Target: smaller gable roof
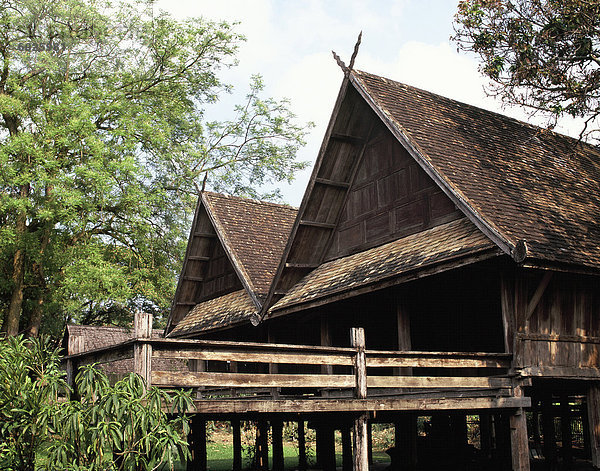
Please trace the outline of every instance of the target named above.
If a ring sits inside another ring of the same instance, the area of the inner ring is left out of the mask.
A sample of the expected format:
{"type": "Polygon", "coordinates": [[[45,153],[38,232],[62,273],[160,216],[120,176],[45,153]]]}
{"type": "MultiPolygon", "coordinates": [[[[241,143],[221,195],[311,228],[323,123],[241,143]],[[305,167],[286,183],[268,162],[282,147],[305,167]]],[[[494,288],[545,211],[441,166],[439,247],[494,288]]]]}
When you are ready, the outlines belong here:
{"type": "MultiPolygon", "coordinates": [[[[192,332],[199,332],[206,328],[224,327],[231,319],[229,309],[238,309],[239,305],[230,306],[230,293],[238,292],[238,301],[244,297],[239,293],[242,287],[253,307],[253,313],[262,306],[277,267],[297,213],[295,207],[208,192],[203,192],[200,197],[191,231],[183,267],[167,327],[167,333],[177,330],[176,335],[192,332]],[[215,247],[220,254],[220,261],[225,253],[228,267],[222,274],[223,280],[216,280],[209,269],[211,261],[215,256],[215,247]],[[221,311],[205,321],[198,318],[201,313],[212,316],[204,309],[208,306],[217,307],[217,300],[226,303],[221,311]],[[191,319],[185,320],[192,310],[196,311],[191,319]],[[175,329],[181,322],[185,322],[180,329],[175,329]]],[[[244,303],[244,313],[250,308],[244,303]]]]}
{"type": "Polygon", "coordinates": [[[458,220],[358,253],[324,263],[304,277],[281,299],[268,310],[271,315],[276,315],[280,312],[287,311],[296,306],[301,307],[319,300],[325,301],[333,296],[350,291],[356,291],[362,287],[376,285],[382,282],[403,277],[417,270],[421,270],[465,257],[485,253],[494,256],[501,253],[494,244],[466,218],[458,220]]]}
{"type": "Polygon", "coordinates": [[[242,281],[259,303],[263,301],[267,294],[282,254],[297,213],[297,209],[290,206],[208,192],[204,192],[203,198],[218,234],[239,273],[243,277],[242,281]]]}
{"type": "MultiPolygon", "coordinates": [[[[67,348],[69,338],[81,338],[80,343],[78,345],[78,353],[102,348],[119,344],[134,338],[134,331],[132,328],[113,326],[103,326],[83,325],[67,324],[65,335],[63,341],[63,347],[67,348]]],[[[152,334],[152,338],[159,338],[163,337],[163,331],[160,329],[153,329],[152,334]]]]}

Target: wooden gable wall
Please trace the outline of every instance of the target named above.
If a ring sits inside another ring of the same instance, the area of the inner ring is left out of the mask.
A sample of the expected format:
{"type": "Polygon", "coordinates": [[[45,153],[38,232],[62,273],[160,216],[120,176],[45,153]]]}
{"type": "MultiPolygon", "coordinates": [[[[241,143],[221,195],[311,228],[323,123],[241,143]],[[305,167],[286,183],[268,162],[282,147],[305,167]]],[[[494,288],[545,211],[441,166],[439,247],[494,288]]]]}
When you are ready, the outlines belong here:
{"type": "Polygon", "coordinates": [[[326,260],[333,259],[368,249],[381,244],[404,237],[459,218],[462,214],[453,203],[421,168],[383,124],[378,122],[366,147],[352,186],[349,191],[339,222],[328,249],[326,260]]]}
{"type": "Polygon", "coordinates": [[[242,288],[242,284],[226,254],[207,212],[203,204],[199,204],[192,226],[185,257],[167,328],[169,332],[199,302],[229,293],[242,288]]]}

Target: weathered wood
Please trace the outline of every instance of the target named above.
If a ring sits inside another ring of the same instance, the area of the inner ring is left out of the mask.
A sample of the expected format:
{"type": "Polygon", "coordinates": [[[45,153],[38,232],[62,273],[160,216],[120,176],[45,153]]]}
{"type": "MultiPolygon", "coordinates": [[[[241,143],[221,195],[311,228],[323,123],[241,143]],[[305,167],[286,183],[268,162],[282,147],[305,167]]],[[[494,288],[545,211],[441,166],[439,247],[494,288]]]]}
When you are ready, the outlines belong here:
{"type": "Polygon", "coordinates": [[[521,407],[527,408],[532,404],[528,397],[519,398],[511,397],[471,397],[449,398],[440,397],[415,399],[410,396],[402,398],[343,399],[280,399],[276,400],[262,399],[205,399],[193,402],[197,412],[207,414],[233,414],[256,413],[307,413],[334,412],[389,411],[414,411],[459,410],[510,409],[521,407]]]}
{"type": "Polygon", "coordinates": [[[232,361],[262,363],[295,364],[318,365],[330,365],[351,366],[353,363],[351,355],[344,355],[309,353],[247,352],[232,350],[221,351],[199,350],[197,351],[191,350],[177,350],[173,351],[165,350],[155,350],[153,354],[154,358],[175,359],[196,359],[220,361],[232,361]]]}
{"type": "Polygon", "coordinates": [[[307,459],[306,450],[305,429],[304,420],[300,420],[297,422],[298,438],[298,469],[301,471],[306,471],[308,467],[307,459]]]}
{"type": "Polygon", "coordinates": [[[600,469],[600,383],[596,382],[589,386],[587,396],[587,410],[589,427],[592,462],[593,466],[600,469]]]}
{"type": "Polygon", "coordinates": [[[241,431],[241,427],[240,420],[236,418],[231,420],[232,438],[233,458],[232,467],[232,471],[241,471],[242,467],[242,454],[241,431]]]}
{"type": "Polygon", "coordinates": [[[545,342],[559,342],[593,344],[600,344],[600,337],[559,334],[524,333],[517,333],[516,335],[518,339],[545,342]]]}
{"type": "Polygon", "coordinates": [[[514,288],[515,286],[514,277],[506,273],[501,274],[501,303],[502,319],[504,334],[504,347],[506,353],[512,353],[514,350],[514,340],[516,317],[514,295],[514,288]]]}
{"type": "Polygon", "coordinates": [[[431,376],[427,377],[405,376],[369,376],[367,379],[367,384],[369,388],[506,388],[511,386],[511,379],[499,377],[437,377],[431,376]]]}
{"type": "MultiPolygon", "coordinates": [[[[320,342],[321,346],[332,346],[329,319],[327,316],[322,316],[320,322],[320,342]]],[[[321,373],[329,375],[333,374],[333,366],[326,364],[321,365],[321,373]]]]}
{"type": "Polygon", "coordinates": [[[196,415],[192,417],[190,425],[190,435],[189,439],[190,443],[191,459],[187,465],[187,471],[207,471],[206,436],[206,421],[201,417],[196,415]]]}
{"type": "Polygon", "coordinates": [[[259,420],[256,429],[256,448],[255,455],[256,465],[256,469],[260,471],[268,471],[268,423],[264,420],[259,420]]]}
{"type": "Polygon", "coordinates": [[[333,427],[328,424],[320,424],[317,429],[319,433],[316,438],[321,441],[318,445],[321,451],[321,459],[320,464],[323,470],[324,471],[335,471],[336,467],[335,444],[335,431],[333,427]]]}
{"type": "Polygon", "coordinates": [[[369,465],[373,465],[373,452],[372,454],[373,448],[372,426],[372,422],[368,421],[367,424],[367,441],[368,459],[369,465]]]}
{"type": "Polygon", "coordinates": [[[551,395],[547,395],[542,400],[542,420],[543,442],[543,449],[544,455],[548,469],[555,469],[557,460],[556,445],[553,408],[551,395]]]}
{"type": "Polygon", "coordinates": [[[529,456],[528,438],[527,429],[527,424],[525,412],[520,408],[514,413],[510,415],[510,433],[511,445],[512,467],[512,471],[529,471],[530,467],[529,456]]]}
{"type": "Polygon", "coordinates": [[[351,388],[356,384],[353,375],[321,375],[283,374],[247,373],[179,372],[167,371],[152,371],[152,383],[158,386],[189,387],[209,386],[220,387],[240,387],[265,388],[284,387],[315,388],[351,388]]]}
{"type": "Polygon", "coordinates": [[[487,412],[481,412],[479,416],[480,434],[480,448],[482,453],[485,458],[490,458],[492,451],[492,416],[487,412]]]}
{"type": "Polygon", "coordinates": [[[543,276],[532,297],[527,306],[527,309],[525,315],[525,322],[528,321],[535,310],[541,299],[547,287],[553,276],[553,272],[549,271],[546,271],[543,276]]]}
{"type": "Polygon", "coordinates": [[[283,423],[281,419],[275,419],[271,421],[272,435],[273,458],[272,467],[273,471],[283,471],[284,467],[283,437],[283,423]]]}
{"type": "Polygon", "coordinates": [[[362,413],[354,419],[354,454],[353,458],[354,468],[353,466],[354,471],[369,471],[368,452],[368,442],[367,431],[368,413],[362,413]]]}
{"type": "Polygon", "coordinates": [[[541,377],[570,378],[584,380],[596,380],[600,379],[600,368],[587,368],[583,367],[579,368],[574,367],[548,366],[542,366],[538,367],[531,367],[523,368],[519,371],[522,376],[541,377]]]}
{"type": "MultiPolygon", "coordinates": [[[[144,388],[150,388],[152,379],[152,368],[151,364],[152,356],[152,347],[149,343],[141,342],[135,342],[133,351],[134,367],[134,372],[139,375],[144,381],[144,388]]],[[[136,339],[147,339],[151,338],[152,332],[152,315],[141,311],[135,313],[134,322],[134,331],[136,339]]]]}
{"type": "Polygon", "coordinates": [[[363,328],[351,328],[351,345],[356,349],[356,353],[354,361],[355,389],[355,397],[359,399],[367,398],[367,372],[365,350],[365,337],[363,328]]]}

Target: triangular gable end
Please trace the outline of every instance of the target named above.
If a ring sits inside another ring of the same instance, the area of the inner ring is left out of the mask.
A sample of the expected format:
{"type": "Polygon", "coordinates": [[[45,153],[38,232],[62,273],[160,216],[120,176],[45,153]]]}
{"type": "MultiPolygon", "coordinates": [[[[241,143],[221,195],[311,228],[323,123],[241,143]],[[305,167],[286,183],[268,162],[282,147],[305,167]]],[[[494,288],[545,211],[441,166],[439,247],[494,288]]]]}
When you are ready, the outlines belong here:
{"type": "Polygon", "coordinates": [[[171,332],[193,307],[204,301],[224,295],[245,288],[254,301],[254,295],[249,291],[247,283],[243,283],[243,278],[232,262],[232,257],[223,241],[225,236],[219,232],[211,213],[210,206],[202,195],[199,199],[189,238],[183,265],[166,329],[166,333],[171,332]]]}
{"type": "MultiPolygon", "coordinates": [[[[440,185],[440,180],[423,168],[423,163],[415,158],[407,140],[398,138],[397,132],[392,132],[384,114],[360,86],[352,71],[344,80],[331,120],[293,229],[268,298],[264,304],[261,316],[302,278],[324,262],[359,252],[462,217],[466,214],[471,220],[476,219],[454,193],[440,185]]],[[[481,230],[483,224],[478,221],[476,225],[481,230]]],[[[499,247],[506,251],[507,244],[499,247]]],[[[482,231],[491,238],[489,231],[482,231]]]]}

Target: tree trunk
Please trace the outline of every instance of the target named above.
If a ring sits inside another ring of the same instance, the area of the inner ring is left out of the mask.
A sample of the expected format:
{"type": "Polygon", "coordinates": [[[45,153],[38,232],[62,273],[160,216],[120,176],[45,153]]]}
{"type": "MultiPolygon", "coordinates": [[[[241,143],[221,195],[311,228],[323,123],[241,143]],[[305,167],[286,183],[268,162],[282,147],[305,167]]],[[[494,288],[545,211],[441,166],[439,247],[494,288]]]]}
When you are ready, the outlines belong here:
{"type": "MultiPolygon", "coordinates": [[[[27,228],[26,221],[26,213],[23,209],[17,217],[16,224],[16,239],[17,247],[13,259],[13,276],[12,274],[13,288],[10,304],[5,316],[1,330],[9,336],[16,336],[19,331],[19,322],[21,314],[23,299],[24,280],[25,270],[25,252],[22,246],[27,228]]],[[[27,198],[29,193],[29,185],[22,185],[20,191],[20,195],[22,199],[27,198]]]]}

